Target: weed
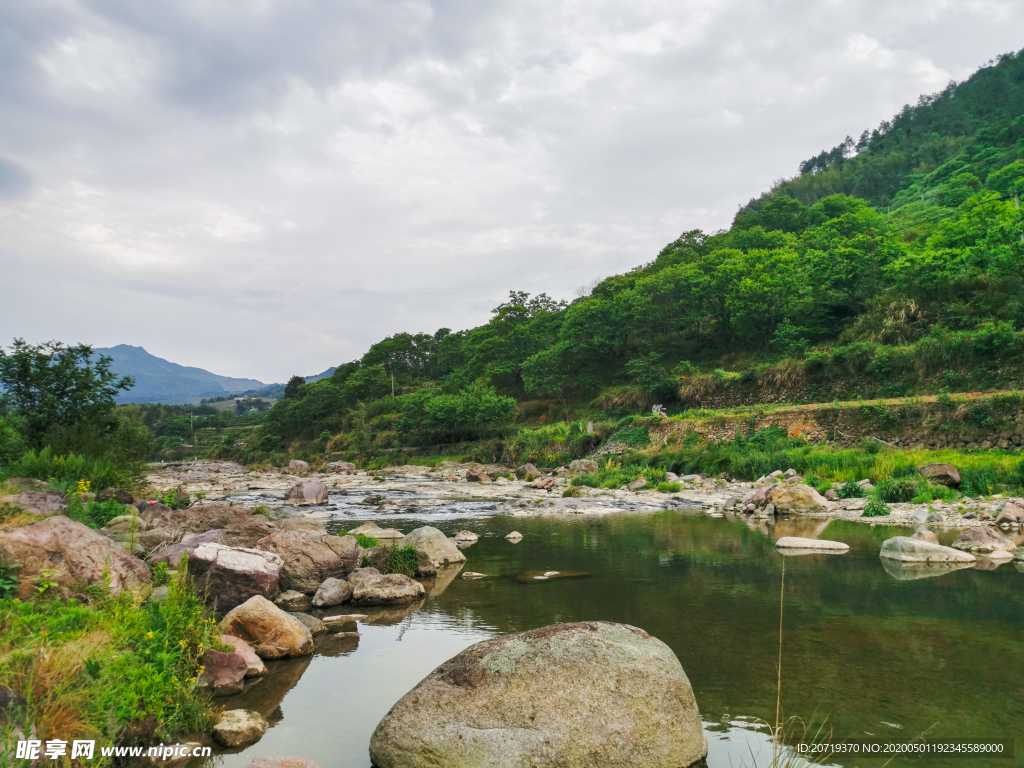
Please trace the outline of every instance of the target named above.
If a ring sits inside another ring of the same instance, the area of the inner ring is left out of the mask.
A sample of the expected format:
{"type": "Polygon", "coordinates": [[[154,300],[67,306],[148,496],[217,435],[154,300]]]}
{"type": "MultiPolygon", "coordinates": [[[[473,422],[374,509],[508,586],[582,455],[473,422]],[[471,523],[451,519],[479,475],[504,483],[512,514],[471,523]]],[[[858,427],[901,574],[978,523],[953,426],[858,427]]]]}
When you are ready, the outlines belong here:
{"type": "Polygon", "coordinates": [[[890,512],[889,508],[878,496],[873,496],[864,509],[861,516],[864,517],[870,517],[889,516],[890,512]]]}
{"type": "Polygon", "coordinates": [[[191,502],[189,495],[181,484],[169,490],[161,497],[161,501],[173,510],[177,510],[184,509],[190,506],[191,502]]]}
{"type": "Polygon", "coordinates": [[[17,572],[21,564],[13,563],[0,563],[0,599],[8,599],[12,597],[17,593],[20,583],[17,572]]]}
{"type": "Polygon", "coordinates": [[[852,481],[847,481],[836,491],[839,498],[844,499],[861,498],[867,495],[866,491],[863,487],[852,481]]]}
{"type": "Polygon", "coordinates": [[[171,575],[168,563],[164,562],[160,562],[151,567],[151,578],[153,586],[166,586],[170,581],[171,575]]]}
{"type": "Polygon", "coordinates": [[[662,493],[676,493],[682,490],[681,483],[670,481],[666,481],[656,484],[655,490],[662,493]]]}
{"type": "Polygon", "coordinates": [[[374,537],[364,534],[356,534],[355,538],[359,547],[365,549],[375,548],[380,546],[380,541],[374,537]]]}
{"type": "Polygon", "coordinates": [[[572,497],[580,497],[581,493],[580,486],[576,485],[570,485],[564,489],[561,495],[563,498],[572,497]]]}
{"type": "Polygon", "coordinates": [[[266,517],[268,520],[271,519],[271,512],[270,508],[265,505],[261,503],[256,505],[252,509],[252,514],[266,517]]]}
{"type": "Polygon", "coordinates": [[[922,484],[920,480],[907,477],[884,479],[877,486],[878,498],[885,502],[892,503],[910,502],[917,494],[922,484]]]}

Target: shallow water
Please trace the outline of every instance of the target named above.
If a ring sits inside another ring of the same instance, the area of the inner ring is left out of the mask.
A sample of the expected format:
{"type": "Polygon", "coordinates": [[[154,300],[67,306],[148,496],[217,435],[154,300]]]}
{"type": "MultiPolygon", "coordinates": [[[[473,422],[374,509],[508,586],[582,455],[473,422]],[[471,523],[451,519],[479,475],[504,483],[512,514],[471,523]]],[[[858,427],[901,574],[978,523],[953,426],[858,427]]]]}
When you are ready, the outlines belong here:
{"type": "MultiPolygon", "coordinates": [[[[910,531],[852,523],[791,520],[773,526],[685,511],[516,518],[448,507],[430,522],[449,535],[466,528],[482,537],[466,550],[465,570],[483,572],[487,578],[467,581],[452,574],[427,583],[428,596],[421,606],[377,612],[356,637],[322,639],[314,657],[268,664],[272,674],[242,695],[222,701],[229,708],[244,706],[260,710],[273,724],[261,741],[238,753],[216,756],[211,763],[240,768],[262,755],[302,755],[334,768],[369,768],[368,742],[373,729],[393,703],[442,662],[472,644],[493,636],[556,623],[601,619],[639,626],[668,644],[678,656],[691,681],[709,737],[709,768],[767,765],[772,752],[758,721],[775,721],[780,587],[785,567],[781,703],[785,715],[827,722],[836,738],[912,738],[928,730],[929,738],[1015,738],[1019,756],[1024,754],[1020,713],[1024,707],[1024,678],[1019,667],[1024,645],[1024,575],[1011,562],[996,568],[930,572],[884,566],[877,553],[883,539],[910,531]],[[843,540],[852,547],[846,555],[782,556],[771,542],[784,534],[843,540]],[[525,535],[517,545],[502,538],[514,528],[525,535]],[[550,571],[573,574],[541,580],[532,577],[550,571]]],[[[373,516],[364,504],[352,512],[343,503],[332,526],[346,527],[342,520],[376,520],[380,525],[408,530],[421,524],[422,512],[373,516]]],[[[1024,765],[1020,756],[1016,760],[976,759],[948,761],[949,766],[1024,765]]],[[[834,766],[883,765],[884,759],[832,758],[834,766]]],[[[890,763],[940,766],[948,763],[930,758],[890,763]]]]}

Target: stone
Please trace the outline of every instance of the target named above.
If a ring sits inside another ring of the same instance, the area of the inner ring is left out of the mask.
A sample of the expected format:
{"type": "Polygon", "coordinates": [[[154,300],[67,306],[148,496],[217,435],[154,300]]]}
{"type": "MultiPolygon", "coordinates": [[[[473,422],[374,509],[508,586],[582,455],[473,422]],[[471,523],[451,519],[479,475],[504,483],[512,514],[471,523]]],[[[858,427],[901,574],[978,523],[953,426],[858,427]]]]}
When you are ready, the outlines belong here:
{"type": "Polygon", "coordinates": [[[347,581],[331,577],[325,580],[319,587],[312,600],[313,607],[323,608],[330,607],[341,604],[349,600],[352,596],[353,588],[351,584],[347,581]]]}
{"type": "Polygon", "coordinates": [[[341,615],[325,616],[323,621],[328,630],[333,631],[357,631],[359,619],[367,617],[363,614],[339,614],[341,615]]]}
{"type": "Polygon", "coordinates": [[[292,612],[288,614],[301,622],[314,637],[324,634],[327,630],[325,624],[319,619],[309,614],[300,612],[292,612]]]}
{"type": "Polygon", "coordinates": [[[1015,504],[1007,503],[999,513],[995,521],[995,525],[1011,524],[1015,524],[1019,525],[1024,523],[1024,509],[1015,504]]]}
{"type": "Polygon", "coordinates": [[[320,584],[327,578],[344,578],[359,564],[359,548],[354,536],[326,536],[319,540],[313,540],[295,531],[279,531],[257,542],[256,549],[276,553],[283,561],[280,584],[282,589],[293,590],[310,595],[315,594],[320,584]]]}
{"type": "Polygon", "coordinates": [[[244,686],[244,679],[247,673],[249,666],[247,662],[240,654],[222,652],[212,649],[207,649],[201,658],[200,664],[203,669],[198,681],[201,686],[216,696],[234,695],[241,692],[244,686]]]}
{"type": "Polygon", "coordinates": [[[153,552],[160,544],[186,541],[192,536],[215,530],[221,531],[218,543],[233,547],[252,548],[255,543],[278,529],[262,515],[253,515],[249,509],[240,505],[214,504],[180,510],[161,511],[152,507],[139,515],[147,522],[147,528],[139,534],[139,541],[146,551],[153,552]]]}
{"type": "Polygon", "coordinates": [[[6,504],[22,506],[24,511],[46,517],[57,514],[62,514],[68,507],[70,499],[66,498],[63,493],[51,491],[24,491],[18,495],[3,497],[6,504]]]}
{"type": "Polygon", "coordinates": [[[910,538],[938,545],[939,543],[937,536],[932,531],[926,530],[917,530],[910,538]]]}
{"type": "Polygon", "coordinates": [[[193,576],[198,593],[205,594],[208,603],[222,613],[229,611],[255,596],[273,599],[280,591],[279,584],[283,566],[282,559],[272,553],[246,548],[236,548],[214,543],[203,543],[189,553],[188,572],[193,576]]]}
{"type": "Polygon", "coordinates": [[[302,460],[293,459],[289,461],[287,468],[289,471],[297,473],[307,472],[309,469],[309,464],[302,460]]]}
{"type": "Polygon", "coordinates": [[[313,602],[310,596],[294,590],[286,590],[278,595],[274,600],[274,604],[286,612],[303,612],[313,607],[313,602]]]}
{"type": "Polygon", "coordinates": [[[306,519],[304,514],[295,508],[290,506],[283,505],[277,507],[269,508],[266,517],[271,521],[276,522],[291,519],[306,519]]]}
{"type": "Polygon", "coordinates": [[[485,574],[480,573],[476,572],[468,572],[468,571],[461,574],[462,578],[468,580],[472,580],[486,577],[485,574]]]}
{"type": "Polygon", "coordinates": [[[238,747],[258,741],[264,734],[268,726],[267,720],[259,713],[253,710],[240,709],[222,712],[217,718],[213,727],[213,735],[215,740],[224,747],[238,747]]]}
{"type": "Polygon", "coordinates": [[[528,487],[544,490],[552,490],[558,487],[559,483],[559,478],[543,476],[537,478],[530,483],[528,487]]]}
{"type": "Polygon", "coordinates": [[[635,492],[640,490],[647,485],[647,481],[645,477],[641,477],[626,485],[626,490],[635,492]]]}
{"type": "Polygon", "coordinates": [[[960,484],[961,478],[958,468],[951,464],[945,463],[932,463],[918,467],[918,472],[924,477],[930,481],[939,484],[949,486],[956,486],[960,484]]]}
{"type": "Polygon", "coordinates": [[[510,541],[514,543],[522,540],[523,536],[520,532],[516,531],[512,531],[503,538],[510,541]]]}
{"type": "Polygon", "coordinates": [[[457,533],[454,538],[456,542],[474,542],[478,540],[478,535],[470,531],[462,530],[457,533]]]}
{"type": "Polygon", "coordinates": [[[327,529],[320,523],[315,520],[304,517],[299,518],[290,518],[279,521],[278,527],[282,530],[294,531],[310,538],[320,538],[328,535],[327,529]]]}
{"type": "Polygon", "coordinates": [[[1012,552],[1015,545],[992,528],[983,525],[969,528],[961,532],[951,546],[955,549],[977,555],[981,555],[999,552],[1012,552]]]}
{"type": "Polygon", "coordinates": [[[829,488],[831,489],[827,489],[823,495],[826,500],[833,501],[838,501],[839,497],[836,489],[829,488]]]}
{"type": "Polygon", "coordinates": [[[492,481],[489,475],[477,469],[470,468],[466,470],[465,478],[467,482],[476,482],[484,484],[490,484],[492,481]]]}
{"type": "Polygon", "coordinates": [[[222,633],[238,637],[249,643],[260,657],[265,660],[307,655],[313,651],[312,635],[302,622],[280,609],[264,597],[254,596],[228,613],[220,623],[222,633]]]}
{"type": "Polygon", "coordinates": [[[782,537],[776,541],[776,548],[784,548],[807,549],[826,552],[845,552],[849,550],[849,545],[840,542],[800,537],[782,537]]]}
{"type": "Polygon", "coordinates": [[[354,536],[359,534],[374,537],[380,541],[403,538],[406,535],[396,529],[382,529],[375,523],[369,522],[347,532],[354,536]]]}
{"type": "Polygon", "coordinates": [[[798,475],[798,473],[795,469],[791,468],[784,471],[784,477],[788,479],[798,475]]]}
{"type": "Polygon", "coordinates": [[[250,644],[238,637],[231,635],[221,635],[219,639],[222,645],[228,646],[232,648],[234,653],[243,658],[246,663],[246,677],[260,676],[266,674],[267,668],[250,644]]]}
{"type": "Polygon", "coordinates": [[[788,514],[800,514],[824,512],[832,510],[832,504],[811,487],[803,484],[798,484],[791,486],[784,485],[774,489],[770,493],[770,500],[777,512],[788,514]]]}
{"type": "Polygon", "coordinates": [[[2,485],[12,488],[22,492],[27,491],[35,491],[37,492],[49,490],[49,484],[45,481],[33,478],[14,477],[3,481],[2,485]]]}
{"type": "Polygon", "coordinates": [[[686,768],[703,763],[708,747],[692,688],[675,654],[663,643],[635,627],[602,621],[551,626],[477,643],[438,667],[392,707],[376,728],[370,742],[370,759],[377,768],[423,768],[439,766],[488,766],[508,768],[530,765],[556,765],[560,768],[608,768],[626,766],[653,768],[686,768]]]}
{"type": "Polygon", "coordinates": [[[497,485],[509,485],[510,483],[508,479],[502,476],[498,476],[493,482],[497,485]]]}
{"type": "Polygon", "coordinates": [[[328,469],[345,474],[355,474],[358,470],[357,466],[354,463],[338,461],[339,462],[331,462],[326,465],[328,469]]]}
{"type": "Polygon", "coordinates": [[[767,476],[770,478],[779,478],[783,476],[784,472],[781,470],[776,470],[774,471],[767,476]]]}
{"type": "Polygon", "coordinates": [[[112,500],[125,505],[133,505],[135,500],[131,493],[115,487],[109,487],[97,494],[96,501],[101,502],[112,500]]]}
{"type": "Polygon", "coordinates": [[[1015,560],[1020,561],[1024,561],[1024,545],[1015,548],[1012,554],[1015,560]]]}
{"type": "Polygon", "coordinates": [[[881,558],[905,562],[923,563],[960,562],[968,563],[975,562],[976,558],[972,555],[952,548],[909,537],[898,536],[888,539],[883,543],[880,553],[881,558]]]}
{"type": "Polygon", "coordinates": [[[381,574],[374,568],[361,568],[349,575],[349,581],[353,587],[352,602],[358,605],[385,605],[411,602],[424,596],[425,590],[422,584],[403,574],[381,574]]]}
{"type": "Polygon", "coordinates": [[[317,480],[307,480],[295,485],[286,492],[285,500],[303,504],[310,504],[323,505],[328,503],[328,492],[325,484],[317,480]]]}
{"type": "Polygon", "coordinates": [[[95,585],[103,583],[105,570],[109,573],[110,590],[115,596],[125,590],[138,591],[151,582],[149,570],[143,562],[129,553],[121,546],[97,531],[62,516],[55,516],[46,520],[0,531],[0,562],[18,563],[18,589],[14,596],[25,599],[34,593],[37,583],[44,578],[43,571],[49,571],[45,578],[62,588],[73,589],[85,584],[95,585]]]}
{"type": "Polygon", "coordinates": [[[307,758],[287,756],[266,757],[260,758],[251,763],[247,768],[326,768],[322,764],[307,758]]]}
{"type": "Polygon", "coordinates": [[[585,474],[597,472],[599,470],[599,466],[596,461],[588,459],[578,459],[570,462],[569,469],[573,474],[585,474]]]}
{"type": "Polygon", "coordinates": [[[536,466],[531,463],[527,463],[515,469],[515,475],[518,480],[525,480],[528,475],[539,476],[543,474],[536,466]]]}
{"type": "Polygon", "coordinates": [[[191,557],[192,552],[200,545],[206,543],[224,544],[223,537],[223,531],[216,529],[204,533],[191,535],[185,540],[175,543],[166,542],[158,547],[148,556],[147,561],[152,564],[166,563],[173,567],[177,566],[183,553],[191,557]]]}
{"type": "Polygon", "coordinates": [[[406,536],[403,542],[403,546],[413,546],[420,556],[420,562],[417,573],[424,575],[436,573],[437,569],[447,565],[460,564],[466,562],[466,556],[439,530],[430,526],[423,526],[412,531],[406,536]]]}

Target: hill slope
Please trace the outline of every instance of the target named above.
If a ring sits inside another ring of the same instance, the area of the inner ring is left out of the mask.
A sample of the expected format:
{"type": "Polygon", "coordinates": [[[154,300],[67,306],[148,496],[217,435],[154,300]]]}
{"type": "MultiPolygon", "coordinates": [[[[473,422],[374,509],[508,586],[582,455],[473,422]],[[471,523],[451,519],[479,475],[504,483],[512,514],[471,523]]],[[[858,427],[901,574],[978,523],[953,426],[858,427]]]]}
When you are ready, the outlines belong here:
{"type": "Polygon", "coordinates": [[[152,355],[143,348],[123,344],[110,348],[97,348],[94,352],[113,358],[112,370],[119,374],[133,376],[136,381],[135,386],[119,398],[120,403],[171,402],[175,403],[259,389],[265,386],[262,382],[251,379],[241,379],[217,375],[200,368],[183,366],[152,355]]]}

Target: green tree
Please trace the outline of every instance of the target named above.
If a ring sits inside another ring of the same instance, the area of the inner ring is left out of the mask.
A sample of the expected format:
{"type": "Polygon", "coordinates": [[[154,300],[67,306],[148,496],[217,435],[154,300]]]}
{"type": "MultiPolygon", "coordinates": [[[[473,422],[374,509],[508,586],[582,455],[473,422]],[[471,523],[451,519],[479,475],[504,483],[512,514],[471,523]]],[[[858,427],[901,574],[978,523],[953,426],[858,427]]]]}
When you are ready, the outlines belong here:
{"type": "Polygon", "coordinates": [[[301,397],[306,384],[304,377],[296,375],[291,377],[284,387],[283,399],[296,399],[301,397]]]}

